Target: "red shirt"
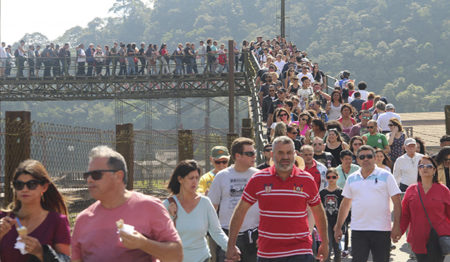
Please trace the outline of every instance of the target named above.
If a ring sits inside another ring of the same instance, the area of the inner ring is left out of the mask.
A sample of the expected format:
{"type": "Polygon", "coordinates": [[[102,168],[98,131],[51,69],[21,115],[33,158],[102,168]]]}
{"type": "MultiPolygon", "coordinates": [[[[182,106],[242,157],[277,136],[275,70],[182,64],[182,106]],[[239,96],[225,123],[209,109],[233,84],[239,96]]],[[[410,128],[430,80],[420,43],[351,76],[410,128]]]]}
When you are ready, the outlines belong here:
{"type": "Polygon", "coordinates": [[[317,186],[317,188],[320,188],[321,180],[321,175],[317,167],[316,161],[313,160],[313,165],[309,168],[305,163],[305,167],[304,171],[306,171],[312,175],[317,186]]]}
{"type": "Polygon", "coordinates": [[[308,205],[313,206],[319,205],[321,202],[317,187],[312,176],[308,173],[299,169],[294,166],[291,174],[284,182],[276,173],[274,165],[253,175],[247,184],[241,199],[253,205],[257,200],[260,210],[260,220],[258,230],[258,256],[265,258],[275,258],[306,254],[312,254],[312,241],[309,231],[307,213],[306,209],[308,205]]]}
{"type": "MultiPolygon", "coordinates": [[[[402,210],[400,226],[402,233],[404,233],[409,225],[410,227],[407,237],[407,241],[411,246],[413,252],[420,254],[426,254],[427,252],[426,246],[429,236],[430,226],[421,203],[417,190],[417,184],[408,186],[402,204],[402,210]]],[[[450,191],[445,185],[438,183],[434,183],[426,195],[420,181],[419,183],[420,193],[429,217],[433,226],[439,235],[450,235],[450,191]]]]}
{"type": "Polygon", "coordinates": [[[368,110],[373,106],[374,100],[369,100],[367,101],[362,104],[362,108],[360,109],[364,110],[368,110]]]}

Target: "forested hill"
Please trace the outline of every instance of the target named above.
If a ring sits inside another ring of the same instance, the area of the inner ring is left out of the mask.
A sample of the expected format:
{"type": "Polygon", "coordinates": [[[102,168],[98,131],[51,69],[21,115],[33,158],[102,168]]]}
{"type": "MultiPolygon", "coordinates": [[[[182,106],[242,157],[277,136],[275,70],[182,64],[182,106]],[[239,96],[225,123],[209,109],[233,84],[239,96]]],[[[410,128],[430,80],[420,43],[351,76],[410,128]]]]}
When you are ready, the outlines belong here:
{"type": "MultiPolygon", "coordinates": [[[[385,96],[397,106],[399,112],[428,111],[442,111],[444,104],[450,102],[450,50],[450,0],[394,0],[346,0],[302,1],[286,0],[287,31],[289,40],[295,42],[300,49],[306,50],[311,58],[320,63],[322,70],[334,76],[343,69],[348,69],[351,73],[351,78],[368,81],[369,89],[385,96]]],[[[114,17],[93,19],[86,28],[76,27],[67,30],[56,42],[69,42],[73,45],[81,42],[106,44],[117,40],[125,42],[168,43],[172,51],[177,42],[196,41],[210,37],[223,41],[234,38],[240,43],[244,39],[253,40],[260,35],[266,38],[279,34],[279,27],[280,1],[256,0],[252,1],[236,0],[154,0],[152,8],[138,0],[117,0],[110,10],[114,17]]]]}

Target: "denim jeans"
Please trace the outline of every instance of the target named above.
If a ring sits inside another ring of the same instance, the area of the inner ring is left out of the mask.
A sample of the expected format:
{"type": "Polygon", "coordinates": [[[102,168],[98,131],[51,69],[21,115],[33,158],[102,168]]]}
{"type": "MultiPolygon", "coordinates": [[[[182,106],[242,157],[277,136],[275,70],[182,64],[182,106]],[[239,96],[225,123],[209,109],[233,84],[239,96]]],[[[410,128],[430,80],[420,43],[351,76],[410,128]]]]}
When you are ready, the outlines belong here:
{"type": "Polygon", "coordinates": [[[313,255],[309,254],[305,254],[307,255],[298,255],[286,257],[276,258],[264,258],[258,257],[257,260],[259,262],[313,262],[314,260],[314,259],[313,255]]]}

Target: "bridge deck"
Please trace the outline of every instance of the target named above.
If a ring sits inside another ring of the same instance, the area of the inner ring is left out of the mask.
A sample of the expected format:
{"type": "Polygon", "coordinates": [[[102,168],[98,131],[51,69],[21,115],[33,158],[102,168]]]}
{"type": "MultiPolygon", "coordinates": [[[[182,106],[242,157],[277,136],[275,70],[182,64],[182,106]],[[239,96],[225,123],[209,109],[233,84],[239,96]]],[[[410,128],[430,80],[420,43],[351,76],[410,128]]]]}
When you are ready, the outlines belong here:
{"type": "MultiPolygon", "coordinates": [[[[35,101],[58,100],[86,100],[113,99],[117,98],[124,99],[176,98],[195,97],[213,97],[228,96],[228,73],[218,74],[208,74],[186,75],[147,75],[96,77],[76,77],[72,76],[51,78],[6,78],[0,79],[0,101],[35,101]]],[[[235,81],[235,96],[251,96],[251,91],[245,73],[239,72],[234,74],[235,81]]]]}

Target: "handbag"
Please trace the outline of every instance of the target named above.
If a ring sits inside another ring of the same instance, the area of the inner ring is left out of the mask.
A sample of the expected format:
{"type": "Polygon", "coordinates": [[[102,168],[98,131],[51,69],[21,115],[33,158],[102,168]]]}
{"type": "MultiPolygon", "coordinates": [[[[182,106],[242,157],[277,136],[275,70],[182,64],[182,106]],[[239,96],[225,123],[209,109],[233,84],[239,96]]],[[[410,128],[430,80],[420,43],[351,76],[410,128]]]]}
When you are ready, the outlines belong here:
{"type": "MultiPolygon", "coordinates": [[[[177,205],[177,204],[173,197],[172,196],[168,198],[169,203],[175,203],[176,207],[177,205]]],[[[177,213],[178,212],[176,212],[173,218],[173,222],[175,227],[176,227],[177,213]]]]}
{"type": "Polygon", "coordinates": [[[436,257],[441,257],[450,254],[450,236],[439,236],[437,232],[434,228],[428,215],[422,199],[420,193],[419,186],[417,186],[417,190],[419,195],[420,200],[426,216],[431,228],[430,230],[429,239],[426,246],[427,246],[428,255],[436,255],[436,257]]]}

